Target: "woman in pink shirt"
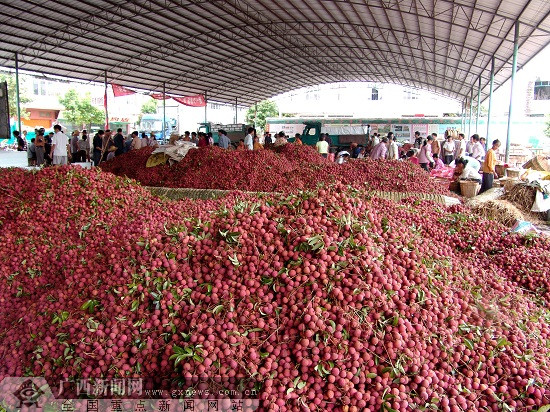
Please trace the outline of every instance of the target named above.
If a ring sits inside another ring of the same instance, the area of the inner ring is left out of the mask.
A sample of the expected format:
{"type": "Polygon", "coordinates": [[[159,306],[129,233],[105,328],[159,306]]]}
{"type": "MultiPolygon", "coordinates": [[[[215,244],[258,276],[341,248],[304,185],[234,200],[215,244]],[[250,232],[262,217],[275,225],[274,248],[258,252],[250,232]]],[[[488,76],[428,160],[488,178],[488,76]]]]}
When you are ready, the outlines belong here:
{"type": "Polygon", "coordinates": [[[438,170],[443,168],[445,166],[442,160],[440,159],[438,154],[433,154],[434,164],[435,162],[434,170],[438,170]]]}
{"type": "Polygon", "coordinates": [[[418,156],[418,160],[420,165],[424,170],[429,171],[428,166],[428,165],[433,164],[434,161],[432,156],[431,145],[431,140],[433,140],[434,139],[430,136],[429,135],[426,141],[425,139],[421,148],[418,156]]]}

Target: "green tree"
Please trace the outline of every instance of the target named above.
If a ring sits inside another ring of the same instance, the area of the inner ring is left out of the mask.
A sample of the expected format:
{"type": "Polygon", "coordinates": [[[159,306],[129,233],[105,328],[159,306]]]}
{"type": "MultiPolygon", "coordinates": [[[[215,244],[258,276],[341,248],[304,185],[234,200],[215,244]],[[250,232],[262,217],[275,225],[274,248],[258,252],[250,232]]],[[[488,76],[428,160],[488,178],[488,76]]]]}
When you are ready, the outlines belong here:
{"type": "Polygon", "coordinates": [[[263,130],[265,129],[266,122],[266,118],[271,117],[277,117],[279,113],[278,107],[275,102],[268,100],[263,100],[257,104],[257,111],[255,105],[251,106],[248,110],[245,116],[245,121],[249,124],[254,123],[256,127],[257,127],[263,130]]]}
{"type": "MultiPolygon", "coordinates": [[[[16,79],[15,75],[7,73],[0,73],[0,82],[7,82],[8,93],[8,97],[9,109],[10,117],[15,118],[17,117],[17,107],[16,84],[16,79]]],[[[33,100],[26,96],[26,91],[23,84],[22,78],[20,77],[20,105],[31,102],[33,100]]],[[[21,106],[21,119],[29,119],[29,113],[21,106]]]]}
{"type": "Polygon", "coordinates": [[[141,111],[138,117],[138,123],[141,123],[141,120],[143,116],[143,114],[155,114],[157,111],[157,100],[151,98],[143,104],[141,108],[141,111]]]}
{"type": "Polygon", "coordinates": [[[548,119],[546,123],[546,127],[544,131],[546,137],[550,138],[550,117],[548,117],[548,119]]]}
{"type": "Polygon", "coordinates": [[[64,117],[67,122],[77,125],[90,125],[94,123],[99,124],[103,123],[105,119],[105,115],[104,111],[99,109],[91,104],[91,100],[90,93],[88,93],[82,98],[75,89],[70,89],[64,96],[59,99],[60,103],[64,106],[64,117]]]}

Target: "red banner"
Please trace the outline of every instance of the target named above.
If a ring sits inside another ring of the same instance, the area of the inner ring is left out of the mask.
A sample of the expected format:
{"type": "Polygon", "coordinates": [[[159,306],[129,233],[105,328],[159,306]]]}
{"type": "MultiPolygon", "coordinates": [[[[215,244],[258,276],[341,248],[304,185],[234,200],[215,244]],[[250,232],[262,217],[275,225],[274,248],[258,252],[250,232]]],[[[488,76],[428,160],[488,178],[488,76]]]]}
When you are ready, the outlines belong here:
{"type": "Polygon", "coordinates": [[[111,83],[111,84],[113,91],[114,96],[117,97],[125,96],[135,94],[136,92],[119,85],[111,83]]]}
{"type": "Polygon", "coordinates": [[[165,99],[167,100],[171,98],[170,96],[166,95],[166,98],[164,99],[163,94],[161,93],[152,93],[154,94],[150,94],[150,97],[157,100],[166,100],[165,99]]]}
{"type": "Polygon", "coordinates": [[[206,101],[204,96],[202,95],[195,95],[197,96],[175,97],[171,97],[176,101],[184,105],[194,107],[202,107],[206,106],[206,101]]]}

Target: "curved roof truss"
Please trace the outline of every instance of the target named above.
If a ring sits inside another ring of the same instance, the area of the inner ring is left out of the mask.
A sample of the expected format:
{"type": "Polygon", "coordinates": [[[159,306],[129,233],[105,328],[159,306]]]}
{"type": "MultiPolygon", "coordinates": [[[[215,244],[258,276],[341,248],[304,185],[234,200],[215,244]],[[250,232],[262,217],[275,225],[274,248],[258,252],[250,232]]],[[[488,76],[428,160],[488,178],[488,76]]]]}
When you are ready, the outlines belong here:
{"type": "Polygon", "coordinates": [[[491,60],[495,59],[495,88],[510,78],[515,23],[520,22],[519,68],[550,43],[550,2],[546,0],[127,0],[0,0],[0,66],[14,67],[14,56],[17,52],[22,70],[102,82],[106,72],[108,81],[131,87],[160,91],[164,82],[168,93],[183,95],[207,93],[209,99],[225,102],[249,103],[297,88],[321,83],[347,81],[367,81],[398,84],[425,89],[466,102],[481,78],[481,99],[487,97],[491,60]]]}

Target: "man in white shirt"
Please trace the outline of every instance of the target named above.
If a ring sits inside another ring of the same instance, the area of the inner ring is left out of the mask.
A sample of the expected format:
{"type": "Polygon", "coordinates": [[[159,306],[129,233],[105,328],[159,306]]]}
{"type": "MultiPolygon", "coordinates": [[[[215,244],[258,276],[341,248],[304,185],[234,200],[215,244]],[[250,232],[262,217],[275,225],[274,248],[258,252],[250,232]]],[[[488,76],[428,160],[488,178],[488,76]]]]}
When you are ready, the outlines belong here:
{"type": "Polygon", "coordinates": [[[444,144],[443,143],[444,164],[448,165],[453,161],[454,157],[455,148],[455,144],[452,139],[452,135],[448,135],[444,144]]]}
{"type": "Polygon", "coordinates": [[[134,150],[138,150],[142,148],[141,140],[137,131],[133,131],[135,132],[132,132],[132,138],[131,149],[134,150]]]}
{"type": "Polygon", "coordinates": [[[475,134],[471,136],[469,140],[466,144],[466,153],[467,155],[471,155],[475,141],[475,137],[477,136],[480,137],[476,134],[475,134]]]}
{"type": "Polygon", "coordinates": [[[245,138],[244,141],[244,143],[247,149],[249,150],[253,150],[253,138],[254,128],[250,127],[248,129],[248,133],[245,138]]]}
{"type": "Polygon", "coordinates": [[[389,138],[387,157],[390,160],[398,160],[399,156],[399,152],[398,147],[396,142],[396,138],[391,131],[388,135],[388,140],[389,138]]]}
{"type": "Polygon", "coordinates": [[[62,129],[60,125],[54,125],[54,134],[52,140],[52,146],[51,150],[53,161],[53,165],[65,165],[68,163],[69,141],[67,136],[61,131],[62,129]]]}
{"type": "Polygon", "coordinates": [[[473,158],[474,157],[466,156],[462,159],[462,160],[466,162],[464,165],[465,167],[473,169],[478,173],[481,168],[481,164],[478,160],[473,158]]]}
{"type": "Polygon", "coordinates": [[[472,165],[470,161],[467,159],[473,159],[468,157],[467,158],[458,160],[463,164],[464,168],[461,175],[460,174],[460,179],[475,179],[480,181],[481,183],[481,176],[478,172],[479,168],[476,169],[476,164],[472,165]]]}
{"type": "Polygon", "coordinates": [[[459,133],[459,139],[455,141],[455,154],[454,158],[457,159],[462,158],[467,155],[466,154],[466,146],[465,137],[463,133],[459,133]]]}
{"type": "Polygon", "coordinates": [[[481,144],[479,136],[476,133],[473,137],[474,141],[474,143],[472,147],[471,157],[479,161],[481,161],[485,154],[485,151],[482,144],[481,144]]]}

